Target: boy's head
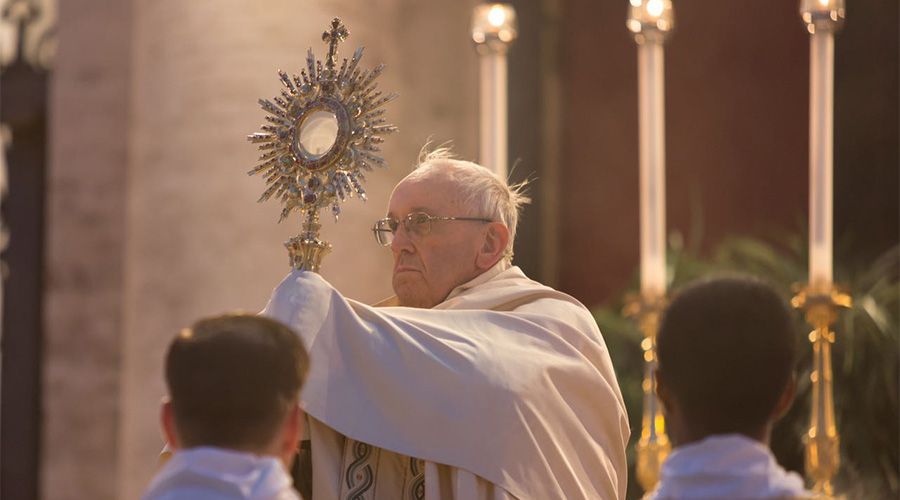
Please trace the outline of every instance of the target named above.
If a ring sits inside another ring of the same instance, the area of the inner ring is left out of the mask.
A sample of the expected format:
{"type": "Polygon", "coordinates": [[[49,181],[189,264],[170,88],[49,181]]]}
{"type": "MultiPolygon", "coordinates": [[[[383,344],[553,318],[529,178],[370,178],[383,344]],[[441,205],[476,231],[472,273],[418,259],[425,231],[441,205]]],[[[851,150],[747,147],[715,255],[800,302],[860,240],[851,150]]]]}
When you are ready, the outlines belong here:
{"type": "Polygon", "coordinates": [[[163,405],[163,426],[170,444],[177,449],[201,446],[211,446],[282,457],[288,465],[298,442],[301,424],[298,397],[308,366],[307,354],[297,335],[281,323],[265,317],[241,314],[230,314],[201,320],[178,334],[169,347],[165,363],[165,375],[170,400],[163,405]]]}
{"type": "Polygon", "coordinates": [[[663,315],[657,338],[658,366],[658,393],[666,409],[667,426],[676,445],[684,444],[717,434],[737,433],[768,443],[772,423],[787,411],[793,398],[794,386],[793,372],[796,347],[796,340],[788,307],[772,288],[758,281],[744,278],[721,278],[692,284],[678,293],[663,315]]]}

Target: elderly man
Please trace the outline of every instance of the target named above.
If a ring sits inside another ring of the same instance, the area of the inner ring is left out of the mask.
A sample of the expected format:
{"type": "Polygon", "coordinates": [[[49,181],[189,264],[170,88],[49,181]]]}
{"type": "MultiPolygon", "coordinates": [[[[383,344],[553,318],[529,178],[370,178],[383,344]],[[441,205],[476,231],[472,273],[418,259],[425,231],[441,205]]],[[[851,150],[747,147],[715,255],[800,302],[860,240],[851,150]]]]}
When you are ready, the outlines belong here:
{"type": "Polygon", "coordinates": [[[482,166],[456,160],[441,150],[429,154],[393,191],[387,216],[373,227],[379,243],[392,248],[394,298],[374,308],[345,298],[317,274],[294,271],[278,286],[264,312],[297,328],[316,359],[301,397],[310,419],[313,499],[536,499],[623,498],[626,487],[625,448],[629,433],[625,409],[606,345],[589,311],[574,298],[528,279],[511,261],[519,208],[528,199],[482,166]]]}

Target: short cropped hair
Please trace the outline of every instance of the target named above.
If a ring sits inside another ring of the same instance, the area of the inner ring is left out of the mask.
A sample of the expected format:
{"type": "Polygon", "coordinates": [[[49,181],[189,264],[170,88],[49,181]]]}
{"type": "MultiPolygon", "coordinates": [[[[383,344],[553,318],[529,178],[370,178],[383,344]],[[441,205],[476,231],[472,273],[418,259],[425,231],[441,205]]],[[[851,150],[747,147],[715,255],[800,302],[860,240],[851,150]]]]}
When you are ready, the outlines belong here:
{"type": "Polygon", "coordinates": [[[267,445],[276,435],[284,419],[297,401],[308,366],[307,354],[297,334],[279,322],[265,317],[242,314],[228,314],[197,321],[191,328],[181,331],[170,344],[165,361],[165,375],[174,416],[174,421],[182,447],[211,446],[240,450],[253,450],[267,445]]]}
{"type": "Polygon", "coordinates": [[[484,217],[503,224],[508,228],[510,237],[503,259],[511,264],[517,226],[520,213],[523,207],[531,201],[525,193],[527,182],[509,185],[507,181],[481,165],[472,162],[456,159],[448,147],[439,147],[429,152],[427,144],[421,153],[416,167],[407,179],[415,180],[439,176],[449,180],[458,186],[458,197],[457,201],[466,212],[460,215],[475,217],[484,217]]]}
{"type": "Polygon", "coordinates": [[[797,340],[788,307],[783,299],[769,286],[755,279],[743,278],[719,278],[690,285],[677,294],[664,313],[657,336],[658,369],[673,399],[677,400],[686,422],[712,434],[755,432],[768,422],[794,371],[797,340]]]}

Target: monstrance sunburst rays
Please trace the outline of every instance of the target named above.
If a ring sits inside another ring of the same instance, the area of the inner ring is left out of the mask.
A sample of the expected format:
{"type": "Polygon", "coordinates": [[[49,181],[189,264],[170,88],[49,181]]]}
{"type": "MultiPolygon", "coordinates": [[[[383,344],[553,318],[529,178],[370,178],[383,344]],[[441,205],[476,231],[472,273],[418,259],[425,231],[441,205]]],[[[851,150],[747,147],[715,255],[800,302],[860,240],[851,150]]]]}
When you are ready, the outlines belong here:
{"type": "Polygon", "coordinates": [[[248,136],[249,141],[257,144],[262,153],[258,165],[249,171],[249,175],[262,174],[268,186],[260,198],[260,202],[273,198],[280,200],[283,205],[279,223],[298,210],[303,218],[301,234],[287,241],[292,267],[318,272],[321,259],[330,249],[331,245],[319,239],[319,210],[330,206],[336,220],[341,211],[340,203],[355,196],[365,201],[364,172],[387,165],[379,153],[384,136],[397,130],[395,126],[386,123],[383,106],[397,96],[392,93],[385,95],[378,89],[375,81],[385,68],[382,63],[369,71],[358,67],[363,54],[363,47],[357,49],[350,60],[344,59],[339,69],[336,65],[338,44],[349,36],[349,31],[336,17],[321,38],[329,45],[324,65],[309,48],[305,68],[292,77],[279,69],[278,74],[285,89],[271,100],[259,99],[267,123],[261,126],[261,131],[248,136]]]}

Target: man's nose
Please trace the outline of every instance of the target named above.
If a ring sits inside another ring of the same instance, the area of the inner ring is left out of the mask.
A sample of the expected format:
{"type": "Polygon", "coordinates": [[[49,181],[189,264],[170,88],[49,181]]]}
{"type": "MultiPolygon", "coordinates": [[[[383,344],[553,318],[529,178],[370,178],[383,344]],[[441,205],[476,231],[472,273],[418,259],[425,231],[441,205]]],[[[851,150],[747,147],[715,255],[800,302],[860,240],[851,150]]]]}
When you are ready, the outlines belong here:
{"type": "Polygon", "coordinates": [[[409,234],[405,227],[401,224],[394,233],[391,245],[392,252],[395,254],[399,254],[403,251],[414,252],[415,248],[413,245],[409,234]]]}

